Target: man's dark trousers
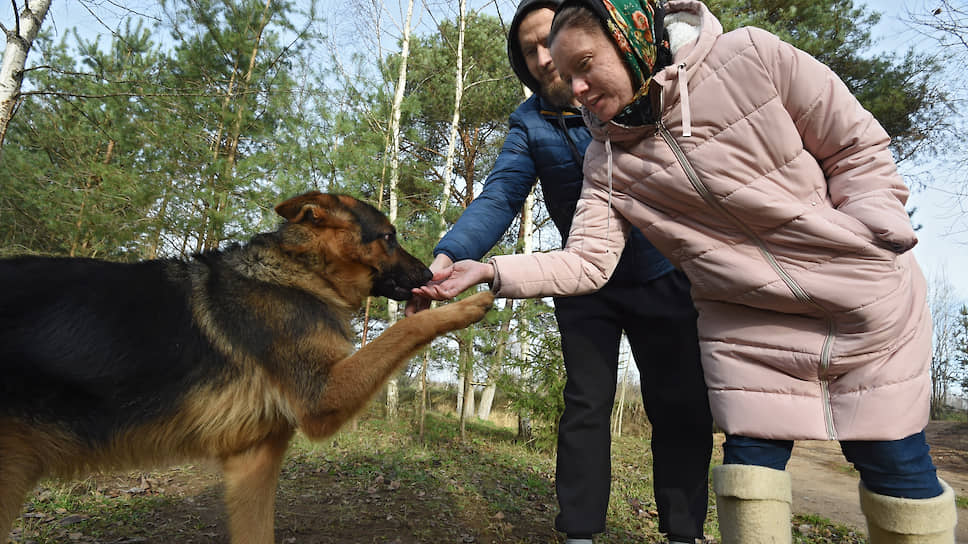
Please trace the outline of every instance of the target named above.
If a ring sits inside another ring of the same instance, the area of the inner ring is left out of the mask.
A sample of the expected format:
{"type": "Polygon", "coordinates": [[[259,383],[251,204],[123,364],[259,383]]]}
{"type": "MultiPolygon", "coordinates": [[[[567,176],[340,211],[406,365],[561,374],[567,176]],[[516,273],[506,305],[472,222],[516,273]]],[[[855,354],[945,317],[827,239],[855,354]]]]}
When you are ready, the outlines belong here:
{"type": "Polygon", "coordinates": [[[677,270],[646,283],[626,286],[608,284],[596,294],[555,299],[567,379],[565,390],[566,407],[559,426],[556,485],[560,509],[555,528],[571,535],[589,535],[604,532],[611,478],[610,451],[610,418],[616,390],[620,336],[625,330],[640,374],[645,410],[652,426],[653,486],[660,519],[659,529],[671,538],[701,538],[708,504],[708,470],[712,446],[712,423],[702,374],[696,326],[696,313],[690,297],[688,280],[677,270]]]}

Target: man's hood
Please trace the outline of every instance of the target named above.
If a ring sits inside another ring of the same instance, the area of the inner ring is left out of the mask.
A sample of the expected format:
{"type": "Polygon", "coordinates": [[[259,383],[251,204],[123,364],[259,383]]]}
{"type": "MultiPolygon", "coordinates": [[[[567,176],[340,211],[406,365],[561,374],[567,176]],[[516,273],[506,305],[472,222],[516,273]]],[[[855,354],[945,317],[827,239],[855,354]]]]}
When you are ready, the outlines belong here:
{"type": "Polygon", "coordinates": [[[523,55],[518,38],[518,31],[523,20],[527,15],[536,9],[543,8],[557,9],[563,0],[522,0],[519,4],[511,23],[508,33],[507,42],[508,57],[511,66],[517,77],[536,94],[540,94],[541,90],[540,82],[530,73],[523,55]]]}

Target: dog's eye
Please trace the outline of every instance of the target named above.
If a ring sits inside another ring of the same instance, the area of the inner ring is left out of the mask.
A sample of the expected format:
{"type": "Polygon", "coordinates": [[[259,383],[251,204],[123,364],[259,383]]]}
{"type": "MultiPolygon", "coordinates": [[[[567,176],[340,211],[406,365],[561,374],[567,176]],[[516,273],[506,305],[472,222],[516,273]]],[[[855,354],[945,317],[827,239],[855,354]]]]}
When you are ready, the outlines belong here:
{"type": "Polygon", "coordinates": [[[393,242],[396,236],[392,233],[388,233],[383,236],[385,241],[389,242],[393,242]]]}

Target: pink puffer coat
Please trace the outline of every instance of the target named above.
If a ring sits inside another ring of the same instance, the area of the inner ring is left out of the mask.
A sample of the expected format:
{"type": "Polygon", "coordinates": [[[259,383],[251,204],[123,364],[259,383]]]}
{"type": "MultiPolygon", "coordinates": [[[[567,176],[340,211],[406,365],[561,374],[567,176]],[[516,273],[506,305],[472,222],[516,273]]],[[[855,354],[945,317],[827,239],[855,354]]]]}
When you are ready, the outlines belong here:
{"type": "Polygon", "coordinates": [[[894,440],[919,432],[927,424],[930,390],[931,327],[924,278],[910,251],[917,241],[904,207],[908,192],[895,168],[885,131],[826,66],[763,30],[747,28],[724,34],[720,24],[699,1],[670,1],[666,23],[689,21],[700,27],[698,40],[675,51],[675,62],[655,77],[652,94],[662,115],[659,125],[633,128],[601,123],[585,112],[595,138],[585,155],[585,184],[566,248],[555,253],[494,257],[496,294],[514,298],[585,293],[602,287],[616,263],[630,223],[635,225],[691,279],[712,411],[718,424],[730,434],[779,439],[894,440]]]}

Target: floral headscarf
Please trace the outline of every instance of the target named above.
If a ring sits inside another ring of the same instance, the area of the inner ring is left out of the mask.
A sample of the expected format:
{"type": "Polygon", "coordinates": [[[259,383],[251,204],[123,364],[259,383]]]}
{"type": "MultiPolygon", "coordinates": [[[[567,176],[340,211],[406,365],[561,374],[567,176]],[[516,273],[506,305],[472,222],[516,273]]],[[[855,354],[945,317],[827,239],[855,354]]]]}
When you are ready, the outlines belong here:
{"type": "Polygon", "coordinates": [[[655,72],[669,64],[671,60],[669,45],[662,26],[664,14],[663,8],[657,5],[657,0],[579,0],[575,3],[584,5],[599,15],[606,32],[616,44],[630,72],[635,91],[632,101],[613,119],[621,124],[640,125],[654,122],[654,115],[648,95],[649,85],[655,72]]]}
{"type": "Polygon", "coordinates": [[[606,28],[611,32],[611,36],[617,45],[632,73],[634,86],[637,90],[636,98],[645,94],[652,77],[658,55],[656,42],[662,38],[656,36],[656,6],[654,0],[601,0],[610,17],[604,21],[606,28]]]}
{"type": "Polygon", "coordinates": [[[598,18],[606,35],[614,41],[630,73],[635,91],[632,101],[612,120],[624,125],[640,125],[653,123],[655,118],[648,95],[649,85],[655,73],[673,62],[668,41],[663,27],[664,9],[658,0],[564,0],[557,10],[559,15],[570,7],[579,7],[589,10],[598,18]]]}

